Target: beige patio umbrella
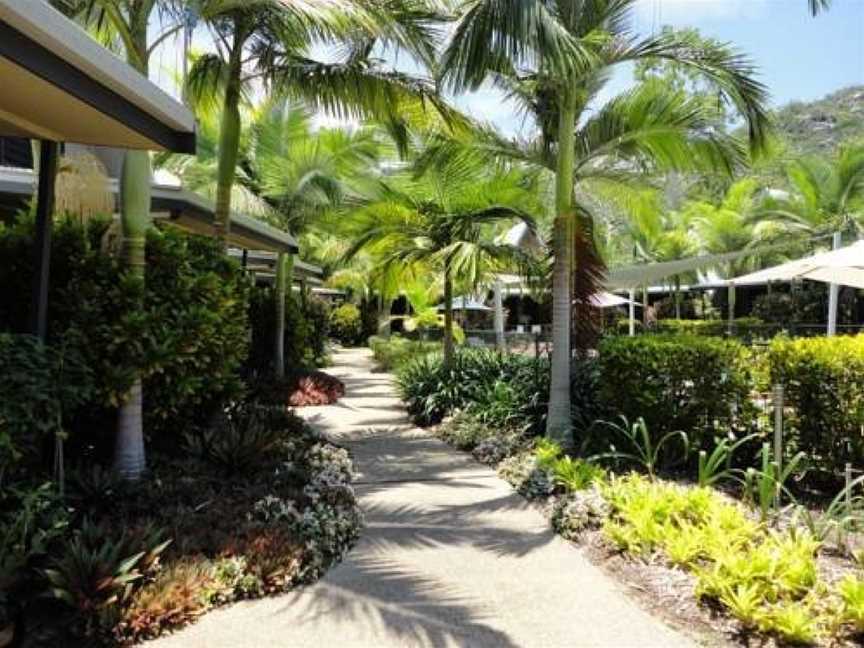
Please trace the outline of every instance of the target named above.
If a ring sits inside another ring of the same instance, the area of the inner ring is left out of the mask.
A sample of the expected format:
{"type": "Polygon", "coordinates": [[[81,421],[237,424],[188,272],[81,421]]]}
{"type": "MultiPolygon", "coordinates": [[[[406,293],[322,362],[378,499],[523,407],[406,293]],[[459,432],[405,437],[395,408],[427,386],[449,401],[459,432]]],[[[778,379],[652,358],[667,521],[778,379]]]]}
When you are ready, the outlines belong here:
{"type": "MultiPolygon", "coordinates": [[[[841,285],[864,289],[864,241],[858,241],[848,246],[815,254],[804,258],[795,260],[730,280],[729,285],[758,285],[774,282],[784,282],[807,279],[830,284],[834,286],[841,285]]],[[[828,320],[828,334],[832,335],[836,328],[836,316],[837,302],[836,297],[830,300],[828,320]]]]}

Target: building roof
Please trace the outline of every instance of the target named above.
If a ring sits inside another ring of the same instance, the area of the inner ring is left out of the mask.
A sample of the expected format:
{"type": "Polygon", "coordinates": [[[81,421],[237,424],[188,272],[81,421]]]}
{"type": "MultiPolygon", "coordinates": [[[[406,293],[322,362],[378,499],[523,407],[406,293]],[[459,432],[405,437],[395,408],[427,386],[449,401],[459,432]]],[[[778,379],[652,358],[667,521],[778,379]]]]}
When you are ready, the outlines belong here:
{"type": "MultiPolygon", "coordinates": [[[[155,219],[161,219],[185,230],[201,234],[209,235],[213,233],[213,222],[214,208],[211,202],[197,194],[179,186],[153,183],[151,187],[151,210],[155,219]]],[[[231,217],[231,230],[228,245],[255,250],[295,253],[299,251],[297,242],[290,234],[253,218],[234,212],[231,217]]],[[[0,167],[0,205],[16,208],[22,206],[34,194],[37,176],[31,169],[0,167]]],[[[115,180],[109,180],[109,187],[116,197],[119,191],[119,183],[115,180]]]]}
{"type": "Polygon", "coordinates": [[[81,28],[45,2],[34,0],[0,0],[0,77],[3,81],[3,89],[0,93],[0,135],[138,149],[165,150],[187,153],[195,153],[195,119],[190,111],[130,66],[97,43],[81,28]]]}

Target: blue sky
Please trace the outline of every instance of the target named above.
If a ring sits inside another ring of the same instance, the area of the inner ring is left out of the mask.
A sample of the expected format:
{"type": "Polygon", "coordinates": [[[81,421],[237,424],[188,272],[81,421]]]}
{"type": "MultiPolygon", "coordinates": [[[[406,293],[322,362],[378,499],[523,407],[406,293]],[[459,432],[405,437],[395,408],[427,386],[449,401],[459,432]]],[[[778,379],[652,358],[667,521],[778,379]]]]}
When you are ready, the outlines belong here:
{"type": "MultiPolygon", "coordinates": [[[[644,35],[657,31],[664,25],[679,27],[696,27],[706,35],[731,43],[750,56],[759,68],[761,80],[768,86],[775,106],[794,100],[812,100],[849,85],[864,84],[864,0],[834,0],[831,10],[815,18],[811,17],[805,0],[639,0],[633,15],[633,30],[644,35]]],[[[457,98],[457,104],[477,117],[494,123],[509,134],[521,131],[521,120],[495,91],[482,90],[474,95],[457,98]]],[[[170,69],[179,67],[179,52],[175,44],[169,42],[157,55],[152,76],[166,88],[175,91],[176,76],[170,69]]],[[[632,77],[631,69],[622,68],[609,84],[606,94],[611,95],[627,87],[632,77]]],[[[333,125],[335,121],[322,116],[318,123],[333,125]]],[[[200,33],[196,41],[205,44],[207,37],[200,33]]]]}
{"type": "MultiPolygon", "coordinates": [[[[794,100],[810,100],[819,98],[839,88],[855,84],[864,84],[864,0],[835,0],[831,10],[815,18],[810,16],[805,0],[640,0],[633,17],[633,29],[639,33],[649,34],[666,24],[678,27],[696,27],[706,35],[730,42],[753,59],[759,68],[761,80],[768,86],[775,106],[794,100]]],[[[459,104],[478,117],[490,120],[511,133],[519,130],[521,122],[494,92],[482,91],[473,96],[460,99],[459,104]]],[[[623,68],[608,86],[609,94],[625,89],[633,72],[623,68]]]]}

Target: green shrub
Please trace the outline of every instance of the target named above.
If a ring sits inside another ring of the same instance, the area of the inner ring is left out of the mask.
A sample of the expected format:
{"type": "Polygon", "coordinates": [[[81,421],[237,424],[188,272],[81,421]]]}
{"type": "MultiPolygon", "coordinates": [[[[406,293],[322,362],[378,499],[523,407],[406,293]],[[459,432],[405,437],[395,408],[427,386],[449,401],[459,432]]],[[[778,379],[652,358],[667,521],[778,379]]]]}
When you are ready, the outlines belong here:
{"type": "Polygon", "coordinates": [[[549,375],[547,362],[515,354],[503,354],[481,349],[463,349],[456,353],[449,368],[445,367],[441,354],[430,354],[418,357],[404,364],[397,375],[401,393],[411,416],[421,425],[436,423],[448,414],[463,409],[469,409],[474,416],[491,426],[523,428],[534,433],[542,430],[545,415],[549,375]]]}
{"type": "Polygon", "coordinates": [[[330,335],[342,344],[348,346],[354,346],[361,343],[363,336],[363,324],[359,308],[355,304],[346,303],[331,311],[330,316],[330,335]]]}
{"type": "Polygon", "coordinates": [[[60,348],[45,346],[35,337],[0,333],[0,444],[0,487],[5,475],[23,455],[28,455],[29,463],[38,458],[38,450],[46,434],[61,434],[71,415],[94,396],[94,379],[91,371],[85,367],[73,344],[61,344],[60,348]]]}
{"type": "Polygon", "coordinates": [[[599,362],[600,382],[598,394],[602,405],[610,411],[619,413],[634,421],[642,417],[657,441],[670,432],[681,430],[687,432],[692,450],[707,449],[711,447],[715,430],[742,430],[749,425],[752,417],[752,406],[749,399],[751,380],[749,351],[738,342],[709,337],[653,335],[606,339],[600,344],[599,362]]]}
{"type": "Polygon", "coordinates": [[[439,342],[416,340],[397,335],[393,335],[388,338],[373,336],[368,338],[368,343],[379,366],[386,371],[398,370],[402,366],[413,358],[440,350],[442,346],[439,342]]]}
{"type": "MultiPolygon", "coordinates": [[[[656,322],[655,330],[659,333],[685,335],[712,336],[722,337],[727,334],[729,327],[729,320],[713,319],[715,320],[661,319],[656,322]]],[[[754,317],[743,317],[732,320],[732,334],[738,336],[747,336],[764,332],[764,321],[754,317]]]]}
{"type": "Polygon", "coordinates": [[[328,363],[327,352],[327,343],[330,333],[329,319],[331,310],[328,302],[318,297],[307,297],[302,305],[304,316],[309,325],[309,335],[306,341],[316,361],[316,366],[324,366],[328,363]]]}
{"type": "MultiPolygon", "coordinates": [[[[322,365],[325,360],[325,350],[322,341],[324,337],[319,335],[298,297],[294,295],[286,295],[285,307],[284,356],[286,372],[301,369],[312,369],[322,365]]],[[[271,286],[253,288],[250,304],[249,316],[252,335],[249,355],[245,368],[246,372],[272,377],[274,370],[274,355],[276,316],[275,292],[271,286]]]]}
{"type": "Polygon", "coordinates": [[[792,451],[804,451],[811,462],[830,472],[840,471],[846,462],[860,463],[864,458],[864,437],[860,434],[864,423],[864,335],[845,337],[794,339],[776,338],[769,347],[767,354],[771,382],[784,384],[785,390],[785,403],[792,408],[784,427],[787,447],[792,451]]]}
{"type": "Polygon", "coordinates": [[[144,384],[145,396],[145,424],[150,435],[175,434],[186,425],[198,422],[223,400],[237,398],[242,391],[240,369],[248,354],[249,342],[248,302],[251,283],[239,264],[225,255],[221,245],[210,237],[190,236],[174,230],[159,231],[151,230],[147,242],[147,286],[144,311],[149,317],[147,335],[152,336],[153,348],[148,350],[147,358],[149,366],[144,384]]]}
{"type": "MultiPolygon", "coordinates": [[[[161,437],[170,432],[177,440],[188,421],[201,419],[220,400],[236,396],[241,387],[237,371],[248,350],[247,308],[249,281],[239,265],[225,256],[220,245],[206,237],[187,235],[175,230],[149,231],[147,241],[147,284],[128,275],[118,258],[103,249],[102,242],[109,222],[96,219],[83,226],[73,219],[58,219],[52,239],[52,269],[49,287],[48,340],[50,346],[65,345],[92,372],[94,392],[86,407],[80,407],[72,431],[104,436],[113,426],[115,408],[121,404],[136,375],[144,376],[146,426],[151,435],[161,437]]],[[[0,231],[0,330],[15,332],[26,327],[30,305],[30,287],[33,274],[33,221],[24,217],[18,225],[0,231]]]]}

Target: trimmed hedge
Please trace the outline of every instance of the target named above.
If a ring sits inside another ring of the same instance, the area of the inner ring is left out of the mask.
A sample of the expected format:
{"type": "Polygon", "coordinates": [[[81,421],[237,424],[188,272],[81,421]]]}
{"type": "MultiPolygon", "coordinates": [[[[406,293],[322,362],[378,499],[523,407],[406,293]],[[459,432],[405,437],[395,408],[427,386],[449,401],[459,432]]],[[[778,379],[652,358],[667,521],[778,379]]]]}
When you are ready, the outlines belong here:
{"type": "Polygon", "coordinates": [[[682,430],[687,432],[694,448],[708,448],[712,446],[714,432],[747,428],[753,411],[749,398],[751,385],[750,354],[744,346],[734,340],[697,336],[652,336],[607,338],[600,344],[598,397],[602,406],[609,411],[623,414],[633,421],[640,417],[644,418],[652,434],[659,437],[670,431],[682,430]]]}
{"type": "Polygon", "coordinates": [[[782,383],[785,388],[785,402],[790,413],[784,426],[787,448],[805,451],[809,455],[811,462],[837,474],[848,460],[860,464],[864,458],[864,340],[864,334],[852,337],[775,339],[768,348],[767,357],[772,383],[782,383]]]}
{"type": "MultiPolygon", "coordinates": [[[[726,335],[729,327],[729,320],[707,320],[661,319],[656,322],[655,330],[659,333],[721,337],[726,335]]],[[[750,317],[742,317],[733,320],[733,334],[738,335],[758,333],[764,329],[764,322],[758,318],[750,317]]]]}

